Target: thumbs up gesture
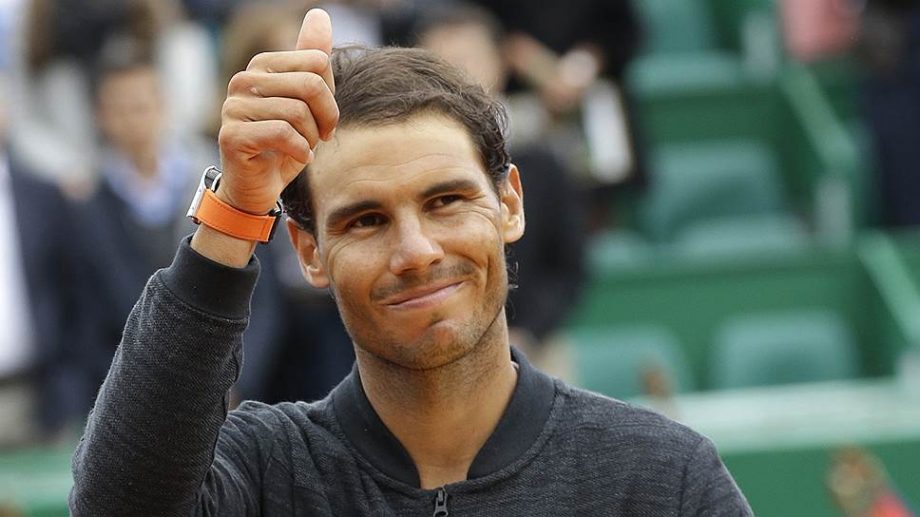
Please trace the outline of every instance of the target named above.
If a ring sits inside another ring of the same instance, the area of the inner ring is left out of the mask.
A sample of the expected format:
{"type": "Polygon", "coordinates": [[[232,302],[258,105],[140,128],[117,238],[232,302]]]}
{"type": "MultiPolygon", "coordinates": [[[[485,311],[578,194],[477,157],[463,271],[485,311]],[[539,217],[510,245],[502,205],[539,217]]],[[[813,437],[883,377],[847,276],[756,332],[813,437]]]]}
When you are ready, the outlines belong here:
{"type": "Polygon", "coordinates": [[[228,95],[222,107],[219,141],[223,174],[217,195],[233,207],[254,214],[265,214],[271,210],[282,191],[313,158],[313,150],[320,139],[329,140],[338,121],[339,112],[334,97],[335,85],[330,63],[332,40],[331,22],[327,13],[320,9],[312,9],[305,15],[295,50],[259,54],[251,60],[246,70],[233,76],[228,87],[228,95]]]}

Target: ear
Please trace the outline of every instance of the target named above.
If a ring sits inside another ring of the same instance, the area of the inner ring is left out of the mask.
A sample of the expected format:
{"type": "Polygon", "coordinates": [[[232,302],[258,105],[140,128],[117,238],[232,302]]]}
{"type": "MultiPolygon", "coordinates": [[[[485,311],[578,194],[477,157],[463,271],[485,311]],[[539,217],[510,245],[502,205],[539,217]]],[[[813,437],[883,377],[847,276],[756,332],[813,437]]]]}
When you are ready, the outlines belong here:
{"type": "Polygon", "coordinates": [[[523,190],[519,170],[513,163],[508,174],[501,186],[500,193],[501,212],[504,243],[511,243],[520,239],[523,235],[525,227],[525,218],[523,200],[523,190]]]}
{"type": "Polygon", "coordinates": [[[308,283],[315,288],[320,289],[328,288],[330,284],[328,277],[320,259],[320,255],[314,234],[308,231],[303,229],[293,221],[289,219],[287,222],[287,227],[291,242],[297,254],[302,272],[308,283]]]}

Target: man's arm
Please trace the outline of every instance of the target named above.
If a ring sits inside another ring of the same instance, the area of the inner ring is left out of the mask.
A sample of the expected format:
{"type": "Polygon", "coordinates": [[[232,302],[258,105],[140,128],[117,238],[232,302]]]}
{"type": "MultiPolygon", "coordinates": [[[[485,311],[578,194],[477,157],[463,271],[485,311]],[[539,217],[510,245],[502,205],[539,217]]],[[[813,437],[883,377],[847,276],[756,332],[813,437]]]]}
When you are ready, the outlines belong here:
{"type": "MultiPolygon", "coordinates": [[[[71,497],[72,515],[189,515],[201,492],[209,489],[201,486],[211,468],[217,436],[226,416],[228,390],[238,376],[241,362],[241,337],[248,318],[249,298],[258,273],[258,264],[254,259],[245,269],[236,270],[209,261],[183,244],[172,267],[154,274],[129,318],[122,341],[73,460],[75,485],[71,497]]],[[[258,458],[257,451],[224,451],[226,467],[208,478],[213,486],[232,496],[225,509],[238,508],[244,511],[257,489],[256,480],[243,474],[259,470],[250,458],[258,458]],[[249,487],[235,492],[225,488],[232,482],[249,487]]]]}
{"type": "MultiPolygon", "coordinates": [[[[248,321],[250,299],[258,273],[258,263],[252,256],[256,243],[232,237],[201,225],[189,243],[183,243],[172,266],[153,275],[129,318],[119,347],[73,461],[75,483],[70,502],[73,515],[168,515],[211,514],[218,508],[222,514],[246,514],[257,509],[262,461],[267,455],[257,437],[248,436],[243,414],[226,422],[227,392],[240,373],[241,337],[248,321]]],[[[313,148],[320,138],[331,138],[338,116],[329,57],[331,50],[331,23],[325,11],[313,10],[306,15],[295,51],[261,54],[231,80],[223,109],[220,143],[223,174],[217,196],[241,212],[268,214],[283,190],[313,158],[313,148]]]]}

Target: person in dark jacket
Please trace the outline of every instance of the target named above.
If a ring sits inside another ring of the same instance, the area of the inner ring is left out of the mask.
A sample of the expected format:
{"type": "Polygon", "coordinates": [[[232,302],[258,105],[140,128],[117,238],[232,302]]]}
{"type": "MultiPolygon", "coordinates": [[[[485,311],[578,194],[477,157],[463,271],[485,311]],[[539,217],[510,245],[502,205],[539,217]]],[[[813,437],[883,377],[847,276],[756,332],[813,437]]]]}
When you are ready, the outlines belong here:
{"type": "Polygon", "coordinates": [[[521,175],[505,150],[502,107],[454,68],[421,49],[344,50],[332,54],[331,20],[316,8],[306,14],[295,51],[261,54],[230,81],[220,136],[223,173],[216,189],[210,170],[190,211],[202,224],[181,246],[172,265],[153,276],[129,318],[121,344],[75,456],[72,515],[501,515],[505,516],[616,515],[752,515],[748,505],[707,438],[653,413],[570,387],[538,371],[510,346],[505,308],[509,280],[504,246],[520,239],[525,229],[521,175]],[[333,294],[356,351],[356,369],[325,399],[315,403],[245,404],[227,416],[226,392],[241,367],[241,343],[259,265],[252,255],[257,243],[270,239],[279,195],[290,218],[286,227],[308,283],[333,294]]]}

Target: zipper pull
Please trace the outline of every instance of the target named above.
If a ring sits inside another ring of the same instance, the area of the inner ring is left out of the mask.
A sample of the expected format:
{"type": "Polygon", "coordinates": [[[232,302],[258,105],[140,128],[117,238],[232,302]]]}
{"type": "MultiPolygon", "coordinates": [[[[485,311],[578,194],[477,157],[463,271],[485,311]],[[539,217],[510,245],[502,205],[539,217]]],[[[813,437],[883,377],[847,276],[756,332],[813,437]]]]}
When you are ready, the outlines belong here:
{"type": "Polygon", "coordinates": [[[449,514],[447,504],[448,495],[444,487],[440,487],[435,499],[435,506],[434,510],[433,517],[447,517],[449,514]]]}

